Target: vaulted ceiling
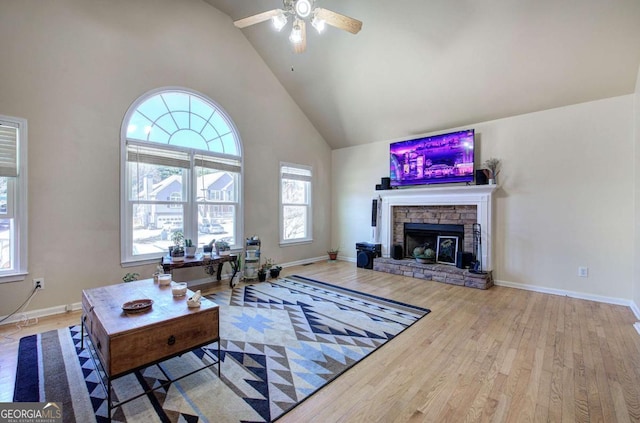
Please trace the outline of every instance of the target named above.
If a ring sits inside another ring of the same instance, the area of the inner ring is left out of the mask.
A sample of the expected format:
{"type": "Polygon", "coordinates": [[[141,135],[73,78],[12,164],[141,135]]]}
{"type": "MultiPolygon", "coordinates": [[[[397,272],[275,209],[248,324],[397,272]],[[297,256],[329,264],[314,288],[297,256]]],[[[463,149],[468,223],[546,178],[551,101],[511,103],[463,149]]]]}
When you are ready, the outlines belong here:
{"type": "MultiPolygon", "coordinates": [[[[355,35],[330,27],[320,36],[309,25],[306,53],[294,54],[288,39],[291,23],[281,32],[275,32],[270,20],[241,30],[295,101],[331,146],[337,148],[399,138],[588,101],[633,93],[640,65],[640,0],[316,0],[316,5],[363,21],[362,31],[355,35]]],[[[204,0],[235,20],[282,6],[282,0],[204,0]]]]}

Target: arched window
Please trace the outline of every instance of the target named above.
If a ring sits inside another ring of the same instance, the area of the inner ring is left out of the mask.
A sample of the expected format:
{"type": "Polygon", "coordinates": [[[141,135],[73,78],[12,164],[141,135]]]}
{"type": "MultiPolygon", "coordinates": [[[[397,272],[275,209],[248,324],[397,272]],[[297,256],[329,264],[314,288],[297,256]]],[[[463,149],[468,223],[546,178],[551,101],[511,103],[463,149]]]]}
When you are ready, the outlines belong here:
{"type": "Polygon", "coordinates": [[[122,217],[122,262],[135,262],[152,259],[156,260],[167,253],[174,232],[181,231],[186,239],[190,239],[199,246],[209,243],[213,238],[226,240],[235,248],[241,247],[242,209],[242,144],[232,121],[223,109],[204,95],[182,88],[164,88],[147,93],[134,102],[127,112],[122,127],[122,187],[121,191],[122,217]],[[225,195],[211,195],[224,190],[225,195]]]}

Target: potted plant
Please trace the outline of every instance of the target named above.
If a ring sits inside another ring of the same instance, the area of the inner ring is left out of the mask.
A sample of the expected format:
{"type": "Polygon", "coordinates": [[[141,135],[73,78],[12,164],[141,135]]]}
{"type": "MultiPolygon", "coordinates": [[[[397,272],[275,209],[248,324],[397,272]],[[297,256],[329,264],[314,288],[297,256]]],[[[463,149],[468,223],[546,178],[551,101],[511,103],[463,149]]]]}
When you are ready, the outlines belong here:
{"type": "Polygon", "coordinates": [[[172,235],[172,240],[174,243],[174,245],[170,252],[173,263],[174,262],[184,261],[184,249],[183,245],[184,241],[184,236],[182,231],[175,231],[172,235]]]}
{"type": "Polygon", "coordinates": [[[339,248],[335,247],[337,248],[332,248],[327,251],[327,253],[329,256],[329,260],[333,261],[337,260],[337,257],[339,252],[339,248]]]}
{"type": "Polygon", "coordinates": [[[140,273],[126,273],[124,277],[121,279],[126,283],[138,280],[139,274],[140,273]]]}
{"type": "Polygon", "coordinates": [[[483,170],[487,178],[490,185],[497,184],[497,177],[500,172],[500,168],[501,162],[499,159],[493,158],[489,158],[484,162],[484,166],[488,168],[483,170]]]}
{"type": "Polygon", "coordinates": [[[273,260],[270,258],[265,258],[265,261],[262,266],[264,267],[265,271],[268,271],[274,264],[273,260]]]}
{"type": "Polygon", "coordinates": [[[185,239],[184,243],[185,247],[185,253],[186,257],[195,257],[197,246],[193,245],[193,243],[191,239],[185,239]]]}
{"type": "Polygon", "coordinates": [[[230,246],[228,242],[224,240],[219,240],[215,242],[216,254],[217,255],[229,255],[230,253],[230,246]]]}
{"type": "Polygon", "coordinates": [[[282,267],[278,265],[272,265],[270,269],[269,268],[270,277],[273,279],[275,279],[279,277],[280,272],[282,269],[282,267]]]}
{"type": "Polygon", "coordinates": [[[267,281],[266,280],[267,271],[265,265],[263,264],[257,271],[258,279],[261,282],[267,281]]]}

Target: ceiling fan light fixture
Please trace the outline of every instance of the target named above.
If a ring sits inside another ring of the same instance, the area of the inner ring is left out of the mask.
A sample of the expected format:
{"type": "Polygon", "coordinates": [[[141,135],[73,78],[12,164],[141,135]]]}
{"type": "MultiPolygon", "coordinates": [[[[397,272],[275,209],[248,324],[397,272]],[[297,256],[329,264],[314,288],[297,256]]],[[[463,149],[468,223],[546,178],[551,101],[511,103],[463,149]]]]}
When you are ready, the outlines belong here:
{"type": "Polygon", "coordinates": [[[273,24],[277,31],[281,31],[284,26],[285,26],[287,22],[287,18],[285,14],[281,13],[272,18],[272,20],[273,24]]]}
{"type": "Polygon", "coordinates": [[[293,44],[298,44],[302,42],[302,32],[301,27],[298,21],[299,20],[296,20],[293,25],[292,30],[290,34],[289,39],[293,44]]]}
{"type": "Polygon", "coordinates": [[[297,15],[301,18],[306,18],[311,15],[312,10],[312,6],[310,1],[308,0],[297,0],[295,4],[295,10],[297,15]]]}
{"type": "Polygon", "coordinates": [[[311,22],[312,25],[317,31],[320,34],[324,31],[326,26],[324,20],[318,18],[314,15],[311,22]]]}

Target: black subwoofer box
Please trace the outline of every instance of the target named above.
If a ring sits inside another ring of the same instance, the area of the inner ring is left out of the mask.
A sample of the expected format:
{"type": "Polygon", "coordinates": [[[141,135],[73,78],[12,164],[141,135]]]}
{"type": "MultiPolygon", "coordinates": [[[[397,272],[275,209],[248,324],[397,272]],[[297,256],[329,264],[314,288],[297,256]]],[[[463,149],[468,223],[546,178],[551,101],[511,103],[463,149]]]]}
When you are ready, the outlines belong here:
{"type": "Polygon", "coordinates": [[[391,256],[394,260],[402,260],[404,257],[403,250],[403,246],[399,244],[392,245],[391,256]]]}
{"type": "Polygon", "coordinates": [[[357,254],[356,261],[359,268],[373,269],[374,257],[381,257],[381,244],[376,244],[364,242],[360,242],[356,244],[356,250],[357,254]]]}
{"type": "Polygon", "coordinates": [[[370,251],[358,251],[357,254],[357,267],[361,268],[372,269],[373,269],[373,262],[375,257],[375,253],[370,251]]]}
{"type": "Polygon", "coordinates": [[[457,253],[456,262],[456,267],[458,268],[465,269],[470,267],[473,260],[473,254],[468,252],[459,252],[457,253]]]}

